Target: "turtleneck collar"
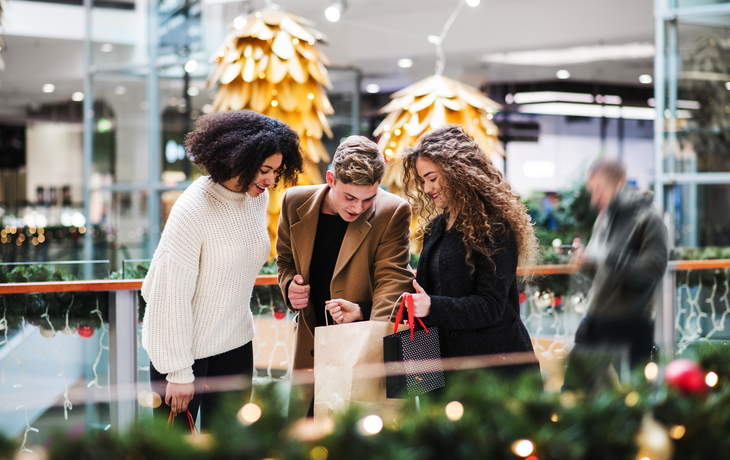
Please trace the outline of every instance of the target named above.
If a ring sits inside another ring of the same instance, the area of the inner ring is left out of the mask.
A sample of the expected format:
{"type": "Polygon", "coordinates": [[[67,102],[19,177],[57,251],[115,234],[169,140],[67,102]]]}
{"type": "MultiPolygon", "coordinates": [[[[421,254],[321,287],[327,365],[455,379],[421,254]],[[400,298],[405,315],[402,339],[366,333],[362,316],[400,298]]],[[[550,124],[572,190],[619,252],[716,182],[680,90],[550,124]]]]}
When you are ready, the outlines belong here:
{"type": "Polygon", "coordinates": [[[216,196],[222,199],[223,201],[231,203],[242,203],[251,198],[251,196],[246,192],[239,193],[231,191],[221,184],[213,181],[208,175],[199,179],[204,187],[216,196]]]}

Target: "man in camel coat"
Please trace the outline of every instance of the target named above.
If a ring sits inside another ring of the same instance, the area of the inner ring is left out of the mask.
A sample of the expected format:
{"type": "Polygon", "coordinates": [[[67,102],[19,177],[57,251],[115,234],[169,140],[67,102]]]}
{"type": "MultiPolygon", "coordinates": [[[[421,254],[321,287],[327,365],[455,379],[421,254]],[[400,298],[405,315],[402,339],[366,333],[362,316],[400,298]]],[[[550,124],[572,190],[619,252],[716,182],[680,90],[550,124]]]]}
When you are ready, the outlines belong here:
{"type": "Polygon", "coordinates": [[[388,321],[394,304],[403,292],[411,292],[414,275],[409,265],[411,207],[406,201],[379,188],[385,167],[384,160],[375,143],[362,136],[350,136],[338,148],[333,160],[333,170],[327,172],[327,183],[323,185],[295,187],[287,190],[283,198],[276,248],[277,252],[278,280],[288,307],[296,313],[292,387],[289,417],[313,416],[313,395],[314,339],[315,327],[364,320],[388,321]]]}

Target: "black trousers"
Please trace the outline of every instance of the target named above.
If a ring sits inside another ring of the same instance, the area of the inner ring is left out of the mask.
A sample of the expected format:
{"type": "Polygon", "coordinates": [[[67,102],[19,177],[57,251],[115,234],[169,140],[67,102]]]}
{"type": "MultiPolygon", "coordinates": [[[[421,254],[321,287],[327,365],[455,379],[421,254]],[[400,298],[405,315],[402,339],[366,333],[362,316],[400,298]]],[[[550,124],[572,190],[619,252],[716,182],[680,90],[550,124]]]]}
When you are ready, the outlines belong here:
{"type": "MultiPolygon", "coordinates": [[[[213,416],[235,416],[235,410],[229,414],[225,414],[224,402],[234,399],[242,405],[250,401],[253,369],[253,352],[252,341],[243,346],[216,356],[196,360],[192,366],[195,377],[195,393],[187,408],[195,421],[200,407],[201,415],[201,427],[209,428],[213,416]],[[226,385],[226,391],[213,391],[217,385],[226,385]],[[231,377],[234,382],[229,379],[213,379],[217,377],[231,377]],[[235,386],[234,390],[229,390],[231,383],[235,386]]],[[[162,404],[157,408],[153,409],[153,418],[167,421],[172,408],[165,403],[166,388],[167,382],[166,378],[167,374],[160,374],[150,362],[150,375],[152,390],[161,396],[162,404]]],[[[181,413],[173,419],[173,426],[177,429],[190,430],[189,422],[185,413],[181,413]]]]}

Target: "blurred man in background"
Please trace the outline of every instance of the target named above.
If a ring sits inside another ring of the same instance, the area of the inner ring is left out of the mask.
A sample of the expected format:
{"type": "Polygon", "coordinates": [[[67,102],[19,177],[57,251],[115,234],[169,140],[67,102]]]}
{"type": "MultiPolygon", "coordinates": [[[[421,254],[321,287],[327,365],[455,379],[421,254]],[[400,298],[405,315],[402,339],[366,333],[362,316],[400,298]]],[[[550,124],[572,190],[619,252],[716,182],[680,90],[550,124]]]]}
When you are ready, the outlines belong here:
{"type": "MultiPolygon", "coordinates": [[[[586,187],[591,196],[591,204],[600,210],[587,248],[578,248],[574,253],[574,262],[580,266],[579,273],[593,280],[588,296],[588,310],[576,333],[573,355],[588,353],[610,356],[614,367],[627,360],[631,369],[650,360],[653,347],[653,332],[652,309],[655,292],[664,274],[668,261],[667,231],[658,212],[653,205],[653,194],[626,188],[626,170],[620,162],[601,158],[588,169],[586,187]]],[[[566,373],[565,389],[572,387],[579,382],[585,385],[587,376],[575,375],[572,362],[566,373]]]]}

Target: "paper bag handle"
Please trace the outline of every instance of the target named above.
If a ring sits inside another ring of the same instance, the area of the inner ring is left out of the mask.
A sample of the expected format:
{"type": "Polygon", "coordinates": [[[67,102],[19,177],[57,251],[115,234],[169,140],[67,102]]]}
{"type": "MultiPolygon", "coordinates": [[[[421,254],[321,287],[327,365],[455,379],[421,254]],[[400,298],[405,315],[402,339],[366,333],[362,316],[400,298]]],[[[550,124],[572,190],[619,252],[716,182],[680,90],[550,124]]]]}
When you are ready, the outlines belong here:
{"type": "Polygon", "coordinates": [[[428,330],[425,325],[420,318],[414,318],[413,304],[412,293],[403,293],[402,300],[398,312],[396,316],[396,320],[394,330],[394,334],[397,333],[398,325],[400,324],[403,314],[403,308],[407,303],[408,311],[408,318],[411,340],[413,340],[414,336],[414,327],[415,319],[417,319],[428,335],[428,330]]]}

